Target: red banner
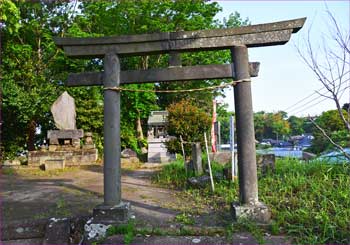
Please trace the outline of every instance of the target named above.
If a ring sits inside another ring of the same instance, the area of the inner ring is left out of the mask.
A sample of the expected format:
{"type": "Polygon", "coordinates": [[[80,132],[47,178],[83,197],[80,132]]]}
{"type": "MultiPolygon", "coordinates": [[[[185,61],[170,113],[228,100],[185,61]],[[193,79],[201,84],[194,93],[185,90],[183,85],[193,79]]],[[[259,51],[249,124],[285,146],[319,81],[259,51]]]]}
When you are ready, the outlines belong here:
{"type": "Polygon", "coordinates": [[[215,131],[216,115],[216,100],[213,100],[213,114],[212,118],[211,135],[211,142],[212,152],[216,152],[217,151],[216,148],[216,136],[215,131]]]}

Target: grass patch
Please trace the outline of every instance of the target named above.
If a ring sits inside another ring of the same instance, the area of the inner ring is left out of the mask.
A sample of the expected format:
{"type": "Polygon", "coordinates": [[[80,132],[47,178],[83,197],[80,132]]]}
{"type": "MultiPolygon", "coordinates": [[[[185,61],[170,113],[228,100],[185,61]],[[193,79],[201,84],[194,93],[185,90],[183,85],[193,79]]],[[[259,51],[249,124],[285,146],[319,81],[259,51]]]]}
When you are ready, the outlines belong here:
{"type": "Polygon", "coordinates": [[[116,226],[112,226],[109,228],[108,229],[106,234],[108,236],[106,237],[118,234],[124,235],[124,244],[128,244],[132,243],[133,240],[135,235],[135,225],[133,220],[128,220],[130,221],[126,224],[124,224],[116,226]]]}
{"type": "Polygon", "coordinates": [[[255,223],[249,220],[245,219],[239,219],[238,221],[230,225],[226,228],[226,236],[229,240],[235,232],[248,232],[252,234],[259,244],[263,244],[265,242],[264,239],[264,230],[255,223]]]}
{"type": "Polygon", "coordinates": [[[0,173],[6,175],[10,175],[11,176],[16,174],[16,170],[12,168],[2,168],[0,173]]]}
{"type": "MultiPolygon", "coordinates": [[[[276,171],[268,173],[263,176],[259,174],[259,194],[260,200],[267,204],[271,210],[273,221],[270,226],[269,232],[273,234],[285,234],[292,237],[296,243],[350,243],[350,165],[333,165],[322,162],[307,163],[291,159],[278,159],[276,163],[276,171]]],[[[213,207],[217,210],[229,209],[229,204],[233,201],[238,201],[238,182],[233,183],[226,180],[216,181],[215,189],[215,193],[212,193],[209,186],[202,190],[188,189],[184,192],[192,198],[213,207]]],[[[162,171],[156,175],[154,180],[158,183],[167,187],[171,186],[175,188],[186,188],[187,176],[182,162],[178,161],[164,167],[162,171]]],[[[242,227],[247,231],[251,231],[256,238],[261,241],[260,231],[254,234],[255,229],[251,223],[243,222],[238,222],[238,227],[232,227],[234,230],[242,227]]],[[[214,165],[213,169],[221,170],[214,165]]]]}
{"type": "Polygon", "coordinates": [[[260,178],[259,183],[259,192],[261,200],[267,204],[271,209],[274,221],[275,219],[274,229],[295,237],[296,242],[305,243],[350,243],[350,165],[332,165],[324,163],[305,163],[295,160],[279,160],[276,166],[276,173],[270,173],[264,178],[260,178]]]}
{"type": "Polygon", "coordinates": [[[195,223],[194,219],[191,214],[185,213],[181,213],[183,214],[180,214],[175,217],[175,221],[178,222],[179,222],[186,225],[193,225],[195,223]]]}
{"type": "Polygon", "coordinates": [[[67,167],[63,169],[47,170],[42,170],[38,168],[32,169],[34,168],[20,168],[16,169],[12,168],[5,168],[1,169],[1,173],[5,175],[16,175],[32,177],[49,177],[58,176],[62,174],[67,172],[71,172],[76,171],[80,169],[79,167],[67,167]]]}
{"type": "Polygon", "coordinates": [[[34,214],[33,217],[35,219],[40,219],[52,217],[70,217],[72,214],[70,208],[67,204],[66,200],[62,198],[60,198],[55,202],[55,206],[50,208],[48,210],[41,213],[34,214]]]}
{"type": "Polygon", "coordinates": [[[169,164],[165,165],[160,172],[152,177],[152,180],[158,184],[172,188],[182,188],[186,187],[187,182],[187,178],[192,176],[193,175],[189,176],[186,172],[184,165],[183,160],[177,160],[169,164]]]}

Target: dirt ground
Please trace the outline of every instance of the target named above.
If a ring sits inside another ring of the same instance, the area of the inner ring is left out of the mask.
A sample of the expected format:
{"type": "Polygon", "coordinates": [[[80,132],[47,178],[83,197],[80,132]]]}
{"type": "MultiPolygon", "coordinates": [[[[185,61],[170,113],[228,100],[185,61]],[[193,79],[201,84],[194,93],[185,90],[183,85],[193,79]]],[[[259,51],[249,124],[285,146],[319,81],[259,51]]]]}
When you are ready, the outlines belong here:
{"type": "MultiPolygon", "coordinates": [[[[103,171],[101,166],[97,165],[81,168],[67,169],[63,171],[46,172],[38,170],[24,170],[0,169],[0,177],[1,225],[27,220],[81,216],[90,216],[95,206],[103,202],[103,171]]],[[[183,222],[187,219],[176,219],[186,213],[191,215],[191,226],[196,236],[192,237],[188,234],[181,236],[136,236],[133,243],[138,244],[248,244],[257,244],[258,242],[251,234],[243,232],[235,233],[229,240],[223,235],[218,235],[218,228],[223,231],[228,224],[233,223],[229,211],[214,211],[210,207],[203,205],[196,200],[192,200],[179,191],[159,187],[151,182],[151,177],[158,170],[150,169],[122,170],[122,195],[123,201],[131,203],[132,213],[136,226],[142,229],[144,228],[177,231],[182,227],[190,227],[183,222]]],[[[273,236],[266,234],[263,240],[269,244],[289,244],[283,236],[273,236]]],[[[33,239],[5,241],[0,244],[43,244],[43,239],[33,239]]],[[[123,237],[117,236],[112,236],[105,241],[106,244],[123,244],[123,237]]]]}
{"type": "MultiPolygon", "coordinates": [[[[83,215],[90,215],[95,206],[103,202],[103,171],[101,166],[96,165],[78,169],[76,168],[53,174],[40,173],[39,170],[31,171],[26,171],[22,170],[15,173],[7,174],[1,174],[0,185],[0,191],[2,223],[6,224],[9,222],[29,219],[56,218],[83,215]]],[[[187,207],[196,206],[196,203],[191,203],[191,200],[182,200],[178,191],[158,187],[151,182],[151,177],[155,170],[149,169],[139,169],[135,170],[123,170],[122,175],[122,195],[123,201],[130,202],[135,219],[139,225],[163,227],[173,227],[176,215],[181,213],[187,207]]],[[[210,226],[222,225],[225,220],[222,216],[218,215],[213,216],[209,211],[193,217],[195,224],[201,226],[205,225],[210,226]]]]}

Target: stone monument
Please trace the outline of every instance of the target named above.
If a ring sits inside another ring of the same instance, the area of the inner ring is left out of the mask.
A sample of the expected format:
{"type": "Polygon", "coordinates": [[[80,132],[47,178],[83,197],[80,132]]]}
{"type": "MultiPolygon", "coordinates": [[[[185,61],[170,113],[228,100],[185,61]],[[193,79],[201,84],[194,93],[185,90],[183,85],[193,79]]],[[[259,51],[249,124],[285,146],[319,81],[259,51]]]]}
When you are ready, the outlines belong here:
{"type": "Polygon", "coordinates": [[[65,91],[54,103],[51,107],[51,111],[55,122],[55,125],[58,129],[63,130],[76,130],[76,111],[74,98],[72,97],[65,91]]]}
{"type": "Polygon", "coordinates": [[[96,162],[98,156],[97,151],[93,142],[91,132],[86,132],[84,136],[84,130],[76,128],[76,109],[74,99],[65,91],[53,104],[51,107],[51,111],[54,119],[55,125],[59,130],[50,130],[47,132],[47,136],[49,144],[47,148],[44,144],[39,151],[31,151],[28,155],[28,165],[35,166],[45,167],[45,170],[48,169],[64,168],[65,166],[86,165],[92,164],[96,162]],[[81,140],[85,138],[83,143],[81,140]]]}

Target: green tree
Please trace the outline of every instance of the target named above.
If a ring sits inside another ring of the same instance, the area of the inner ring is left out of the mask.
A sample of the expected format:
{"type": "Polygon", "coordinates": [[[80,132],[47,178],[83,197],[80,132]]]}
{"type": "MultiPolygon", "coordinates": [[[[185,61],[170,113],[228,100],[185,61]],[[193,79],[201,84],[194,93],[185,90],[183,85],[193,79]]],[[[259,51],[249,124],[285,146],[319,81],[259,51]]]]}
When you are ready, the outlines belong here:
{"type": "Polygon", "coordinates": [[[288,136],[290,133],[290,127],[289,123],[286,119],[288,114],[284,113],[286,112],[280,111],[276,113],[267,113],[263,111],[261,111],[254,114],[255,131],[256,139],[261,140],[265,138],[277,139],[277,137],[280,141],[284,136],[288,136]]]}
{"type": "Polygon", "coordinates": [[[290,127],[289,122],[284,118],[286,118],[286,114],[283,112],[279,112],[272,115],[272,123],[271,125],[273,133],[276,135],[279,140],[286,136],[290,134],[290,127]]]}
{"type": "Polygon", "coordinates": [[[58,34],[64,30],[60,27],[69,20],[64,16],[58,16],[55,12],[68,6],[66,3],[58,4],[31,3],[23,1],[12,2],[8,1],[1,1],[2,7],[10,6],[11,12],[16,14],[5,19],[5,32],[3,37],[2,62],[1,66],[2,74],[3,107],[4,123],[4,133],[3,138],[5,151],[12,155],[17,151],[25,150],[25,143],[29,151],[35,149],[36,135],[36,129],[48,127],[50,123],[50,118],[49,107],[57,96],[58,92],[57,87],[60,82],[54,78],[58,71],[54,66],[54,62],[63,56],[57,49],[52,40],[52,34],[58,34]]]}
{"type": "MultiPolygon", "coordinates": [[[[20,17],[19,11],[15,4],[12,1],[8,0],[0,0],[0,9],[2,10],[0,13],[0,53],[1,51],[0,58],[0,67],[2,63],[2,37],[6,35],[12,34],[17,32],[19,27],[20,27],[19,21],[20,17]]],[[[0,85],[0,160],[1,162],[4,156],[3,141],[3,87],[1,83],[0,85]]],[[[0,80],[2,80],[2,69],[0,69],[0,80]]]]}
{"type": "MultiPolygon", "coordinates": [[[[213,18],[221,9],[217,3],[204,0],[192,1],[177,1],[165,0],[159,1],[144,0],[140,1],[85,1],[81,3],[80,8],[81,14],[76,16],[75,20],[68,35],[75,36],[98,36],[132,34],[150,33],[172,31],[206,29],[236,26],[242,24],[247,24],[247,20],[243,21],[238,14],[232,15],[222,24],[213,18]]],[[[151,110],[157,109],[157,104],[163,109],[172,103],[184,99],[194,98],[195,103],[209,111],[211,107],[211,100],[223,90],[214,92],[208,91],[199,93],[163,94],[156,94],[153,92],[144,93],[122,92],[122,123],[124,130],[129,131],[122,134],[122,141],[125,134],[125,140],[130,141],[129,147],[135,148],[138,145],[143,145],[142,137],[144,129],[144,125],[151,110]],[[139,144],[137,144],[135,137],[138,137],[139,144]]],[[[138,57],[126,57],[121,59],[122,70],[139,69],[145,69],[168,66],[169,55],[149,55],[138,57]]],[[[230,61],[230,56],[228,52],[220,51],[221,52],[202,53],[204,52],[185,54],[182,57],[182,65],[190,65],[216,63],[226,63],[230,61]]],[[[198,81],[194,83],[173,83],[128,85],[129,88],[150,90],[159,89],[163,90],[186,89],[196,87],[203,87],[221,83],[221,81],[198,81]]]]}
{"type": "MultiPolygon", "coordinates": [[[[183,15],[189,17],[188,21],[196,24],[187,25],[187,21],[183,22],[178,22],[171,31],[175,31],[182,30],[187,31],[201,29],[229,28],[242,26],[250,24],[248,19],[243,20],[239,14],[239,13],[230,14],[228,18],[224,18],[223,22],[214,19],[215,15],[222,10],[218,4],[214,2],[208,4],[207,1],[193,1],[197,3],[192,7],[185,8],[183,15]],[[196,16],[202,16],[199,18],[196,16]]],[[[160,107],[165,108],[172,103],[180,101],[184,99],[193,99],[197,106],[203,108],[207,111],[210,111],[212,106],[212,100],[218,96],[223,96],[223,89],[218,89],[213,91],[205,91],[193,93],[169,94],[159,94],[158,99],[160,107]]],[[[231,56],[230,51],[226,50],[221,51],[211,51],[181,54],[182,66],[190,66],[212,64],[222,64],[231,62],[231,56]]],[[[159,89],[164,90],[174,90],[200,88],[218,85],[224,82],[228,82],[228,80],[218,80],[190,81],[185,83],[181,82],[165,83],[159,84],[159,89]]],[[[182,1],[175,1],[174,4],[175,9],[184,7],[182,1]]]]}
{"type": "Polygon", "coordinates": [[[255,134],[255,138],[260,141],[264,138],[265,138],[265,131],[266,121],[265,123],[266,116],[264,111],[259,111],[261,112],[254,113],[254,122],[255,134]]]}
{"type": "MultiPolygon", "coordinates": [[[[343,121],[339,115],[338,110],[328,110],[330,111],[323,112],[320,116],[315,119],[315,123],[321,127],[325,132],[329,136],[333,139],[334,142],[342,147],[350,147],[350,135],[344,125],[343,121]]],[[[334,145],[326,138],[324,136],[322,132],[315,127],[313,133],[314,139],[309,150],[315,153],[320,153],[324,151],[333,149],[334,145]]],[[[343,110],[344,115],[347,116],[347,111],[343,110]]]]}
{"type": "MultiPolygon", "coordinates": [[[[53,41],[52,36],[63,36],[69,29],[76,13],[76,2],[49,2],[45,1],[32,3],[24,1],[11,2],[18,10],[17,21],[21,25],[13,27],[11,32],[6,30],[13,22],[5,22],[5,32],[3,37],[2,62],[1,66],[2,76],[4,128],[4,146],[8,157],[14,156],[17,152],[25,150],[32,150],[45,139],[47,130],[54,128],[53,121],[50,110],[51,105],[65,88],[62,86],[68,72],[75,72],[97,66],[94,62],[67,59],[61,50],[57,48],[53,41]],[[39,128],[41,133],[37,134],[39,128]]],[[[101,121],[103,105],[99,103],[102,99],[102,95],[97,93],[102,89],[97,88],[83,89],[76,88],[67,90],[75,98],[77,106],[77,127],[92,131],[99,129],[99,121],[101,121]]]]}
{"type": "MultiPolygon", "coordinates": [[[[167,109],[169,113],[168,118],[168,134],[177,137],[176,139],[170,140],[167,144],[169,151],[174,152],[181,152],[180,135],[184,141],[189,142],[201,142],[203,147],[204,137],[203,133],[209,130],[211,124],[211,120],[210,115],[193,104],[193,102],[189,100],[183,100],[176,103],[171,104],[167,109]]],[[[185,149],[186,155],[189,155],[191,151],[191,144],[185,144],[185,149]]]]}
{"type": "MultiPolygon", "coordinates": [[[[2,54],[3,60],[1,66],[2,76],[4,127],[4,142],[6,152],[13,154],[26,149],[33,150],[36,143],[41,141],[45,138],[46,130],[54,127],[49,107],[65,88],[75,98],[77,106],[77,127],[94,132],[98,142],[102,142],[103,90],[97,87],[83,88],[66,88],[62,86],[68,72],[76,72],[98,70],[103,70],[101,59],[83,60],[66,59],[62,51],[55,46],[52,40],[52,36],[67,36],[82,37],[148,33],[172,31],[216,28],[248,24],[247,20],[243,21],[237,13],[231,16],[222,23],[213,18],[221,9],[218,4],[204,0],[192,1],[174,1],[170,0],[154,1],[149,0],[135,1],[74,1],[70,2],[54,1],[44,1],[34,2],[1,0],[1,22],[5,22],[2,54]],[[41,135],[36,132],[40,127],[41,135]]],[[[136,149],[143,145],[143,127],[150,111],[159,107],[164,108],[174,101],[193,96],[198,104],[207,105],[222,90],[214,92],[205,92],[194,95],[180,95],[173,97],[168,97],[152,92],[144,93],[122,92],[122,146],[136,149]]],[[[135,69],[145,69],[168,66],[168,55],[152,55],[137,57],[125,57],[121,59],[122,70],[135,69]]],[[[201,53],[187,54],[182,57],[184,65],[189,65],[213,63],[225,63],[231,60],[228,52],[221,51],[210,54],[201,53]]],[[[132,88],[151,90],[156,88],[167,89],[166,85],[152,84],[128,85],[132,88]]],[[[174,85],[173,89],[197,87],[197,83],[174,85]]],[[[201,87],[220,83],[221,81],[205,81],[198,83],[201,87]]],[[[206,106],[206,111],[210,110],[211,106],[206,106]]]]}

